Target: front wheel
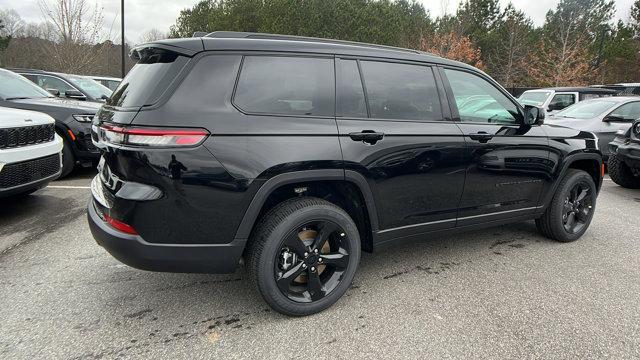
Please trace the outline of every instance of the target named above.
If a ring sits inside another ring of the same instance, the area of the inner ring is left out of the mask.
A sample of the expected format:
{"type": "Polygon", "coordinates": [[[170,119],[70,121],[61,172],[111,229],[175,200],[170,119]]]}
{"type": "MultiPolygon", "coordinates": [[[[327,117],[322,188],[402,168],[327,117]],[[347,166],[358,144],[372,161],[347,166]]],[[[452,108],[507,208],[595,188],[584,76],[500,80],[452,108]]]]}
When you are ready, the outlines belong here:
{"type": "Polygon", "coordinates": [[[577,240],[585,233],[589,226],[595,211],[597,192],[596,186],[591,176],[584,171],[570,168],[560,183],[552,200],[542,217],[536,220],[536,224],[541,233],[547,237],[562,242],[569,242],[577,240]]]}
{"type": "Polygon", "coordinates": [[[624,161],[618,158],[618,154],[614,154],[609,157],[608,169],[609,175],[614,182],[619,185],[626,188],[635,189],[640,189],[640,177],[635,176],[631,170],[624,161]]]}
{"type": "Polygon", "coordinates": [[[331,306],[344,295],[353,280],[360,257],[360,239],[357,227],[348,214],[341,208],[325,200],[314,198],[298,198],[285,201],[267,213],[259,223],[250,241],[248,252],[248,270],[264,300],[275,310],[283,314],[294,316],[303,316],[319,312],[331,306]]]}

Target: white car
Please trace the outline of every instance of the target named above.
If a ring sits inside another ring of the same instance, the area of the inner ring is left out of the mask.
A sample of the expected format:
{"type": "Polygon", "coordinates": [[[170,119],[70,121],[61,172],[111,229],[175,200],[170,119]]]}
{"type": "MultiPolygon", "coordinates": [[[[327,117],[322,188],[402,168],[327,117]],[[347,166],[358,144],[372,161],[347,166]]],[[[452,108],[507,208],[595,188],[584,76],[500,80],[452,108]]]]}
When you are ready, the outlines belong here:
{"type": "Polygon", "coordinates": [[[581,101],[597,98],[612,96],[616,95],[617,91],[603,88],[585,87],[566,87],[564,88],[544,88],[525,91],[517,100],[524,106],[527,105],[535,106],[543,109],[548,116],[555,112],[561,110],[581,101]]]}
{"type": "Polygon", "coordinates": [[[54,131],[54,119],[48,115],[42,113],[12,108],[0,107],[0,198],[13,195],[27,194],[46,186],[48,182],[58,177],[61,173],[62,157],[61,153],[63,146],[62,140],[54,131]]]}

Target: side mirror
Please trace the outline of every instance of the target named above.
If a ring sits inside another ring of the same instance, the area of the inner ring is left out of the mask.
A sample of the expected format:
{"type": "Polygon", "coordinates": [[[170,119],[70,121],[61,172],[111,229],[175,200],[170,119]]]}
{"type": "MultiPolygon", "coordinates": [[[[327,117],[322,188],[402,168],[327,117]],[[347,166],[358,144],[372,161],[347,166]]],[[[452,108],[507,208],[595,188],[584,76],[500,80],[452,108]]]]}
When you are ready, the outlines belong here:
{"type": "Polygon", "coordinates": [[[84,94],[77,90],[70,90],[72,89],[65,91],[65,97],[73,99],[81,100],[85,100],[86,98],[86,96],[84,94]]]}
{"type": "Polygon", "coordinates": [[[60,96],[60,91],[57,89],[51,88],[47,88],[46,91],[55,96],[60,96]]]}
{"type": "Polygon", "coordinates": [[[537,124],[542,125],[545,118],[545,113],[543,109],[530,105],[526,105],[525,108],[524,121],[524,125],[528,125],[531,126],[537,124]]]}

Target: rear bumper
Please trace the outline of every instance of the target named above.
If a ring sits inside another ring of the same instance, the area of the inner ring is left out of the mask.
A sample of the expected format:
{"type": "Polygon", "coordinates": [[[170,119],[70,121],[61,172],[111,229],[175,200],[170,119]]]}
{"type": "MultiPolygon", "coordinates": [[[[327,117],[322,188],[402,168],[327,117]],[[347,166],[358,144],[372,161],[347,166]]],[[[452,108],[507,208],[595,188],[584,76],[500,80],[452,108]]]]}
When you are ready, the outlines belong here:
{"type": "Polygon", "coordinates": [[[91,232],[96,242],[122,263],[138,269],[153,271],[195,273],[232,273],[237,269],[245,244],[246,240],[236,240],[227,244],[156,244],[147,242],[137,235],[132,235],[121,232],[113,228],[105,222],[99,214],[93,199],[88,203],[88,220],[91,232]]]}

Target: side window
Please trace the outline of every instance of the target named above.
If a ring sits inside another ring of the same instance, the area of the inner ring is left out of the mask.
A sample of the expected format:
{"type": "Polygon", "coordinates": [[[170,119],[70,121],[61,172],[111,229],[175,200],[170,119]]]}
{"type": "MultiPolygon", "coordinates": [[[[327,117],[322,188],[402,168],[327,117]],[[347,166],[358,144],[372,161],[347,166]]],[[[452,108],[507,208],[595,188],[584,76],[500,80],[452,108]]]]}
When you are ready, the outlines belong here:
{"type": "Polygon", "coordinates": [[[67,90],[77,90],[71,86],[66,82],[54,77],[50,76],[42,75],[38,75],[37,84],[45,90],[50,89],[55,89],[59,91],[61,97],[64,97],[67,90]]]}
{"type": "Polygon", "coordinates": [[[37,79],[35,75],[27,74],[19,74],[21,75],[28,79],[29,80],[35,83],[37,83],[37,79]]]}
{"type": "Polygon", "coordinates": [[[503,124],[516,124],[520,114],[517,106],[491,83],[476,75],[467,72],[449,69],[445,69],[445,73],[450,84],[453,93],[461,121],[466,122],[494,123],[503,124]]]}
{"type": "Polygon", "coordinates": [[[367,61],[361,61],[361,65],[369,104],[370,113],[372,118],[415,120],[442,120],[442,114],[439,97],[432,69],[426,66],[367,61]]]}
{"type": "Polygon", "coordinates": [[[317,58],[274,56],[245,56],[233,102],[242,110],[255,113],[293,115],[334,116],[335,101],[334,80],[334,66],[333,59],[317,58]]]}
{"type": "Polygon", "coordinates": [[[340,60],[340,64],[337,79],[337,115],[347,117],[352,117],[365,118],[368,116],[362,82],[356,60],[340,60]]]}
{"type": "Polygon", "coordinates": [[[640,102],[632,102],[621,106],[612,112],[609,116],[619,118],[623,121],[628,122],[632,122],[637,119],[640,119],[640,102]]]}
{"type": "Polygon", "coordinates": [[[554,111],[561,110],[569,106],[574,104],[576,101],[574,94],[556,94],[551,101],[548,107],[550,111],[554,111]]]}

